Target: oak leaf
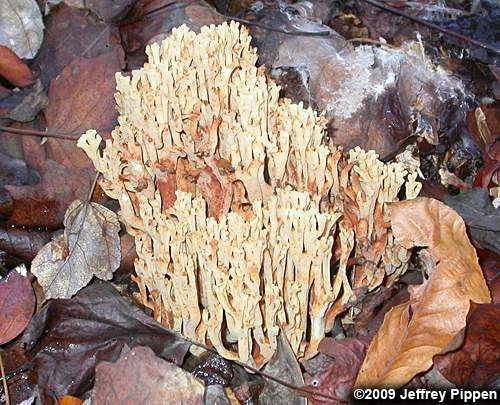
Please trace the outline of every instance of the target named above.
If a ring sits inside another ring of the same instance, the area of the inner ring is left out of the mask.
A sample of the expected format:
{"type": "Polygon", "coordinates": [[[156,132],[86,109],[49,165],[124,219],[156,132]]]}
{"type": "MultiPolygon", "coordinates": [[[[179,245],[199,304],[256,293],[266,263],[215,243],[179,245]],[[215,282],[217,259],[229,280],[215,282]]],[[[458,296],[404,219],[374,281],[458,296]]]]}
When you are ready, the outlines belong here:
{"type": "Polygon", "coordinates": [[[390,209],[392,227],[397,243],[408,249],[415,247],[427,247],[436,265],[431,275],[423,284],[409,288],[410,298],[408,302],[397,306],[387,313],[381,327],[371,343],[355,384],[356,387],[399,387],[405,384],[418,373],[428,370],[432,365],[432,357],[441,352],[466,325],[466,317],[472,300],[477,303],[490,303],[490,295],[480,267],[476,253],[467,236],[464,221],[455,211],[436,200],[423,198],[391,204],[390,209]]]}

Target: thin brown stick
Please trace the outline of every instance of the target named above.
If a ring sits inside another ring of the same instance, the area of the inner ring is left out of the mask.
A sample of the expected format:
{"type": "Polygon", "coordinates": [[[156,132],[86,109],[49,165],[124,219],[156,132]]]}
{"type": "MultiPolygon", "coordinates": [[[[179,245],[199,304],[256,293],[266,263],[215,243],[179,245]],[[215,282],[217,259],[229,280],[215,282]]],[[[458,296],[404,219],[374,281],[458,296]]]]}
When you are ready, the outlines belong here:
{"type": "Polygon", "coordinates": [[[10,405],[10,401],[7,383],[7,379],[5,377],[5,372],[2,358],[1,351],[0,352],[0,371],[2,378],[3,382],[3,386],[5,397],[5,401],[6,405],[10,405]]]}
{"type": "Polygon", "coordinates": [[[49,132],[40,131],[15,128],[3,126],[0,126],[0,131],[8,132],[10,133],[28,136],[44,137],[51,138],[63,139],[68,140],[77,141],[81,134],[64,134],[49,132]]]}
{"type": "Polygon", "coordinates": [[[383,10],[406,18],[440,32],[485,49],[489,50],[498,54],[500,54],[500,50],[491,45],[487,44],[464,35],[457,32],[440,26],[433,23],[414,16],[408,14],[400,10],[386,5],[375,0],[361,0],[371,5],[379,8],[383,10]]]}
{"type": "Polygon", "coordinates": [[[99,179],[100,174],[98,171],[95,176],[90,190],[87,198],[87,202],[90,203],[92,199],[93,194],[97,185],[98,177],[99,179]]]}
{"type": "MultiPolygon", "coordinates": [[[[343,402],[341,399],[331,396],[313,391],[306,388],[297,386],[290,383],[272,375],[255,368],[237,360],[233,360],[225,359],[244,368],[249,370],[254,373],[273,381],[292,390],[302,392],[311,396],[336,402],[343,402]]],[[[213,353],[218,354],[216,350],[205,345],[200,343],[196,342],[184,337],[185,340],[191,344],[202,348],[213,353]]]]}

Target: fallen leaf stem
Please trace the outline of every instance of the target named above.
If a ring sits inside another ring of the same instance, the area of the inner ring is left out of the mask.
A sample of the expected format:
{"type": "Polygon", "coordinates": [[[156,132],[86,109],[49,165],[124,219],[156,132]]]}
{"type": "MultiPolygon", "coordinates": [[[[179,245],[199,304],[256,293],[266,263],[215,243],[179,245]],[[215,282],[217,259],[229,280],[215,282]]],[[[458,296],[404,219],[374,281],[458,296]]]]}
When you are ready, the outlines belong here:
{"type": "Polygon", "coordinates": [[[5,375],[4,376],[0,376],[0,380],[3,381],[8,380],[13,377],[17,375],[34,369],[34,367],[33,363],[27,363],[23,365],[12,371],[5,373],[5,375]]]}
{"type": "Polygon", "coordinates": [[[5,377],[5,372],[2,357],[1,350],[0,352],[0,374],[2,378],[3,382],[3,386],[5,398],[5,401],[6,405],[10,405],[10,401],[7,383],[7,381],[5,377]]]}
{"type": "Polygon", "coordinates": [[[80,135],[78,134],[63,134],[33,130],[22,129],[3,126],[0,126],[0,131],[2,131],[21,135],[32,136],[63,139],[68,140],[77,141],[80,135]]]}

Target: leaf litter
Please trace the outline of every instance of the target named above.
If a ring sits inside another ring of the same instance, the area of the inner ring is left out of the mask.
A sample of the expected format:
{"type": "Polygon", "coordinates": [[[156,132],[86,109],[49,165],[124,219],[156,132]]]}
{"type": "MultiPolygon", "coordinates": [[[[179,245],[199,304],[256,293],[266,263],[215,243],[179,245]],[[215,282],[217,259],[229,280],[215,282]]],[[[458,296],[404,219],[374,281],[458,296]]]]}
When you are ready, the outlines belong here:
{"type": "Polygon", "coordinates": [[[177,333],[167,330],[138,308],[132,305],[120,296],[118,292],[111,284],[98,280],[82,290],[71,299],[55,299],[50,301],[33,318],[22,336],[20,344],[25,345],[27,352],[38,371],[38,385],[46,393],[52,392],[58,397],[68,394],[80,397],[92,387],[96,365],[101,361],[114,362],[120,357],[123,347],[148,346],[162,358],[180,366],[190,345],[177,333]]]}

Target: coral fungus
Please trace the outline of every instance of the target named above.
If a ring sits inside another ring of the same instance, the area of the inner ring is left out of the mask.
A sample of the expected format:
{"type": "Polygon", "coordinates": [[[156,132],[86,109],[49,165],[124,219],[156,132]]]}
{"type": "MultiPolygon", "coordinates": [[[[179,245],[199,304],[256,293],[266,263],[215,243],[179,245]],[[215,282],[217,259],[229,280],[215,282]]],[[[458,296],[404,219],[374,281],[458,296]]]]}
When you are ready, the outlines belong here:
{"type": "Polygon", "coordinates": [[[142,302],[151,309],[158,321],[196,341],[213,345],[222,356],[261,366],[273,355],[281,328],[298,357],[311,357],[338,314],[356,299],[355,291],[366,291],[394,282],[407,268],[409,252],[394,242],[385,204],[397,200],[404,185],[407,199],[415,197],[419,190],[415,171],[397,163],[383,164],[373,151],[366,152],[357,148],[345,154],[327,139],[323,115],[279,97],[279,87],[265,75],[264,67],[256,67],[257,55],[246,30],[235,23],[204,27],[198,35],[184,26],[177,28],[161,45],[154,43],[147,48],[148,62],[129,77],[117,74],[118,125],[100,154],[101,137],[90,129],[78,141],[103,177],[100,184],[106,193],[119,201],[121,218],[135,239],[138,256],[135,266],[142,302]]]}

